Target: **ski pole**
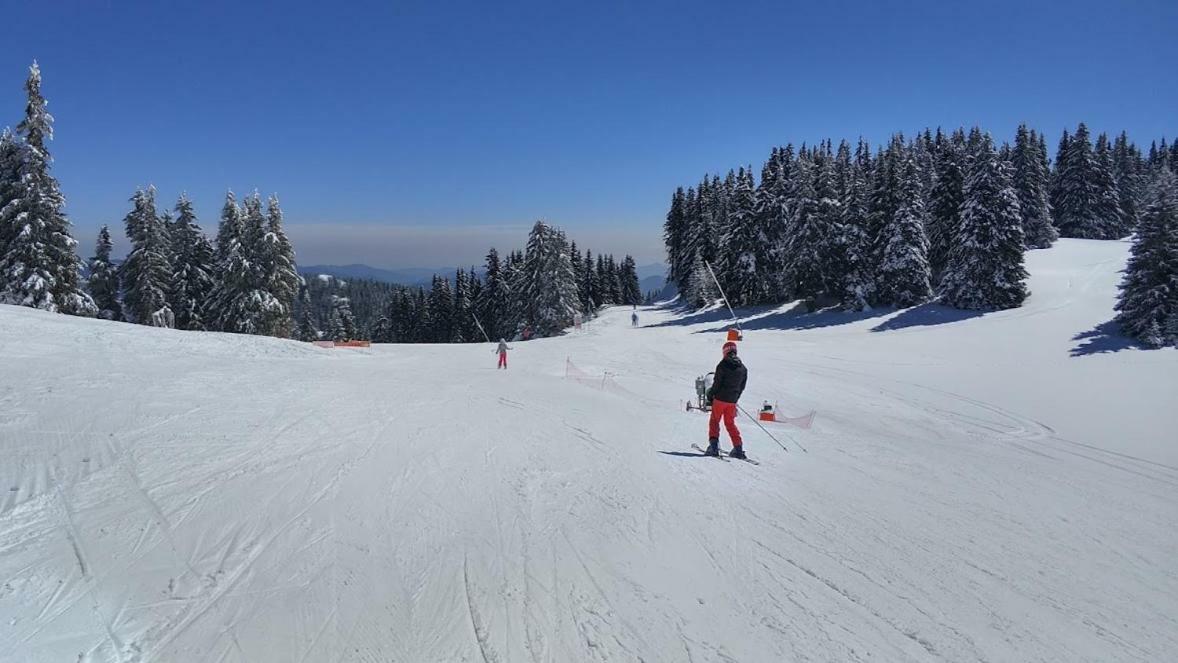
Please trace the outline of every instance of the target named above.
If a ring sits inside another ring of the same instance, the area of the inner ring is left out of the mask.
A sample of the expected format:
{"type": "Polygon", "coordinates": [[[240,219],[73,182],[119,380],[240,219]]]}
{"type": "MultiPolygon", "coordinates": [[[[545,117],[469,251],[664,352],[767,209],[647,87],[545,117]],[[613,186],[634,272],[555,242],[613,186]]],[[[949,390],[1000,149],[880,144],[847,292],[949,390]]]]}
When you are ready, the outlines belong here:
{"type": "MultiPolygon", "coordinates": [[[[783,444],[764,427],[760,422],[760,421],[751,415],[741,406],[737,405],[738,409],[757,425],[761,430],[786,451],[789,451],[787,447],[783,444]]],[[[808,450],[791,437],[787,435],[791,442],[796,445],[804,452],[808,453],[808,450]]]]}

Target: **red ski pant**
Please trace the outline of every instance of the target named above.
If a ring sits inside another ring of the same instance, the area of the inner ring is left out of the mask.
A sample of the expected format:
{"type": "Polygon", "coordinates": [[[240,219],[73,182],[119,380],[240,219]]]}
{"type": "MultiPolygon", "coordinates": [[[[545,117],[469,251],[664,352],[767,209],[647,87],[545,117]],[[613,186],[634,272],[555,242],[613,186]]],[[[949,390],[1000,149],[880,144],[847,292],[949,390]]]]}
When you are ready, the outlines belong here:
{"type": "Polygon", "coordinates": [[[507,368],[507,353],[502,351],[499,355],[498,364],[497,368],[507,368]]]}
{"type": "Polygon", "coordinates": [[[709,423],[709,440],[719,438],[720,430],[720,422],[723,418],[725,427],[732,441],[733,446],[742,446],[741,434],[736,425],[735,420],[737,409],[736,404],[717,400],[713,400],[709,423]]]}

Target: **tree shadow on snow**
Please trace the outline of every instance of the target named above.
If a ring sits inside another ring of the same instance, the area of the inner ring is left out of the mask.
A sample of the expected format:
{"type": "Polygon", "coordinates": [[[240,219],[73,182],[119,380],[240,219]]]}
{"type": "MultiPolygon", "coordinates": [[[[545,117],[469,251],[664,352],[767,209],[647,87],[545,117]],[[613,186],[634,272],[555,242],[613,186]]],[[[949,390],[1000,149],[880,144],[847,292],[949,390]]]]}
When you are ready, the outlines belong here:
{"type": "MultiPolygon", "coordinates": [[[[775,330],[779,331],[816,329],[848,324],[879,317],[892,313],[893,309],[884,307],[863,311],[845,311],[835,307],[810,312],[804,302],[799,301],[784,310],[741,321],[741,330],[775,330]]],[[[726,331],[727,327],[703,330],[699,333],[726,331]]]]}
{"type": "Polygon", "coordinates": [[[890,331],[915,327],[932,326],[958,322],[983,316],[991,311],[963,310],[932,303],[926,303],[903,311],[898,315],[874,327],[871,331],[876,332],[890,331]]]}
{"type": "MultiPolygon", "coordinates": [[[[723,321],[731,321],[731,316],[727,308],[722,306],[703,310],[697,310],[689,306],[679,305],[666,305],[658,308],[681,316],[662,322],[639,326],[646,327],[671,327],[715,323],[723,321]]],[[[741,315],[754,315],[771,309],[771,307],[758,307],[747,309],[742,309],[741,315]]],[[[741,325],[744,327],[746,323],[742,321],[741,325]]],[[[724,331],[729,327],[725,326],[724,331]]]]}
{"type": "Polygon", "coordinates": [[[1080,343],[1071,349],[1070,356],[1075,357],[1114,352],[1134,348],[1141,348],[1142,346],[1130,338],[1121,334],[1119,326],[1114,320],[1110,320],[1096,326],[1092,329],[1078,334],[1071,339],[1080,343]]]}

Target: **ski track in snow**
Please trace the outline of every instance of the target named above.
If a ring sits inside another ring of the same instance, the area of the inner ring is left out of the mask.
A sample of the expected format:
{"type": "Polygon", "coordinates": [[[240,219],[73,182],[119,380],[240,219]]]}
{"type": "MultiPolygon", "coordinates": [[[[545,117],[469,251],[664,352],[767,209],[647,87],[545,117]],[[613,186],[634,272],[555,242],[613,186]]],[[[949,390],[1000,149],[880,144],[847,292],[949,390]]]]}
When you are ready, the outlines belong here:
{"type": "Polygon", "coordinates": [[[751,369],[745,409],[770,399],[792,414],[818,411],[812,429],[769,426],[792,451],[786,454],[746,419],[740,423],[756,465],[666,454],[704,441],[705,415],[682,412],[696,376],[713,369],[722,341],[715,322],[677,326],[670,310],[645,309],[642,328],[631,329],[628,309],[610,309],[580,332],[516,345],[509,371],[494,371],[485,346],[394,346],[330,351],[273,339],[155,330],[0,306],[0,661],[153,661],[466,661],[472,663],[596,661],[1163,661],[1178,651],[1178,454],[1168,433],[1178,426],[1178,351],[1137,351],[1071,356],[1075,336],[1110,319],[1125,243],[1062,241],[1056,249],[1028,253],[1032,295],[1024,308],[951,322],[871,331],[900,312],[806,330],[749,329],[740,349],[751,369]]]}

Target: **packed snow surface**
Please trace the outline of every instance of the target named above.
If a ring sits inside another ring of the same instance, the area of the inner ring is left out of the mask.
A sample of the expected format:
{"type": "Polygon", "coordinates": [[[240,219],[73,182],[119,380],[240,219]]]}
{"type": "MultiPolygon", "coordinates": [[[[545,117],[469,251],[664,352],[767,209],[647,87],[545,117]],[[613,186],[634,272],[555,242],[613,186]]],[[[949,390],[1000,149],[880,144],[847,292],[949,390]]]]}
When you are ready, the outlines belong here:
{"type": "Polygon", "coordinates": [[[1029,253],[1031,299],[1020,309],[977,316],[933,307],[862,314],[802,314],[788,308],[750,313],[741,352],[750,371],[745,409],[776,400],[784,417],[817,411],[811,429],[769,424],[788,454],[747,420],[741,421],[748,451],[761,466],[684,455],[706,438],[704,415],[683,411],[695,379],[720,359],[724,316],[718,311],[686,316],[664,309],[639,309],[641,328],[630,328],[630,309],[610,309],[580,333],[513,345],[509,371],[496,371],[492,345],[400,346],[328,350],[281,340],[152,329],[0,306],[0,661],[467,661],[484,663],[526,661],[1164,661],[1178,651],[1178,351],[1138,351],[1108,332],[1125,243],[1061,241],[1055,249],[1029,253]]]}

